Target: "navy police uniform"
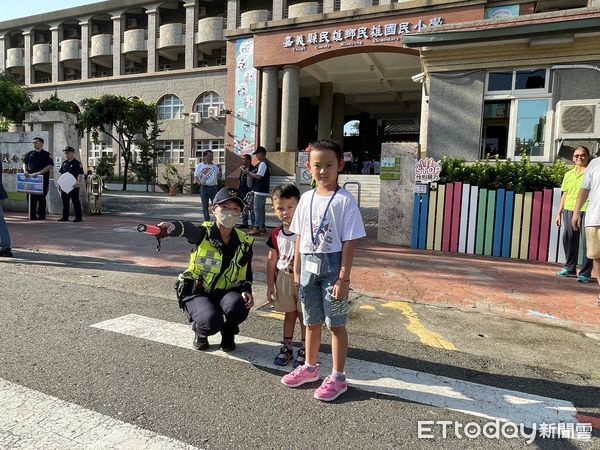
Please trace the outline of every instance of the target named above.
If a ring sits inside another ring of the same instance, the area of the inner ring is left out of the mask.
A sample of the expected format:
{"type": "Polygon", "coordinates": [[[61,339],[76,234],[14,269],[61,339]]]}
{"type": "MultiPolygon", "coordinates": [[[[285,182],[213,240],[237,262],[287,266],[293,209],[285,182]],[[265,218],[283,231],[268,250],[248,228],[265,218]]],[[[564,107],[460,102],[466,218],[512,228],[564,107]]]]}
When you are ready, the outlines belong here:
{"type": "MultiPolygon", "coordinates": [[[[74,222],[78,222],[82,221],[82,210],[79,195],[80,190],[79,187],[75,187],[68,193],[61,191],[61,197],[63,208],[62,217],[59,221],[68,221],[70,201],[73,202],[75,217],[74,222]]],[[[62,174],[69,173],[76,179],[84,173],[82,164],[77,159],[73,158],[74,159],[64,161],[61,166],[59,172],[62,174]]],[[[64,151],[65,153],[70,152],[74,153],[74,149],[71,147],[66,147],[64,151]]]]}
{"type": "MultiPolygon", "coordinates": [[[[50,173],[48,172],[43,174],[43,194],[37,195],[32,193],[28,196],[31,203],[29,211],[30,216],[29,219],[33,220],[37,219],[44,220],[46,215],[46,196],[48,192],[50,173]]],[[[27,153],[24,158],[23,161],[26,166],[29,173],[35,173],[40,171],[49,166],[53,166],[53,162],[49,152],[43,149],[38,152],[34,150],[27,153]]]]}

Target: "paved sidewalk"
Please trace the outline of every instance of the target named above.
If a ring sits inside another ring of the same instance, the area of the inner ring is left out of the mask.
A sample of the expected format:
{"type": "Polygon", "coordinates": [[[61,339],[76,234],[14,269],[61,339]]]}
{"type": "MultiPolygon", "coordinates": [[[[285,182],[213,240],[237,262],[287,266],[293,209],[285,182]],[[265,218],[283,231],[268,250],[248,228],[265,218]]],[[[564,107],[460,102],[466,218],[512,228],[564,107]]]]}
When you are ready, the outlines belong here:
{"type": "MultiPolygon", "coordinates": [[[[369,237],[359,243],[352,274],[353,288],[356,292],[387,301],[398,300],[459,308],[463,310],[547,323],[595,333],[600,332],[600,307],[596,306],[598,283],[581,284],[570,278],[560,278],[554,275],[560,265],[427,251],[420,251],[376,243],[376,229],[369,227],[369,237]]],[[[20,249],[81,256],[81,264],[100,264],[107,259],[130,264],[163,268],[175,272],[186,266],[190,245],[182,239],[164,240],[160,254],[155,251],[156,241],[150,236],[135,232],[137,223],[156,223],[160,218],[169,219],[178,218],[197,221],[201,209],[193,198],[171,197],[172,201],[164,201],[163,196],[133,195],[126,194],[108,198],[105,211],[123,211],[122,215],[86,216],[83,223],[57,223],[53,220],[28,222],[24,214],[11,212],[6,213],[17,257],[20,249]]],[[[264,269],[266,262],[266,235],[261,235],[254,246],[255,254],[254,271],[258,280],[265,280],[264,269]]],[[[275,225],[274,217],[269,218],[267,225],[275,225]]]]}

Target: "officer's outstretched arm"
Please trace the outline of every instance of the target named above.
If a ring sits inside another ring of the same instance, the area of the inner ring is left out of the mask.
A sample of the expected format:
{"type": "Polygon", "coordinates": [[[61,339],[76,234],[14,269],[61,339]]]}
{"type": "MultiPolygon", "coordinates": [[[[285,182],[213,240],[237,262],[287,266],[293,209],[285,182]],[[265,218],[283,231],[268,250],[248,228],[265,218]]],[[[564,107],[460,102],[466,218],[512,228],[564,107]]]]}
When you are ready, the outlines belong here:
{"type": "Polygon", "coordinates": [[[200,244],[204,238],[207,230],[203,227],[198,227],[191,222],[175,221],[177,222],[169,222],[163,223],[169,226],[168,228],[169,230],[168,235],[171,237],[183,237],[187,239],[191,244],[200,244]]]}

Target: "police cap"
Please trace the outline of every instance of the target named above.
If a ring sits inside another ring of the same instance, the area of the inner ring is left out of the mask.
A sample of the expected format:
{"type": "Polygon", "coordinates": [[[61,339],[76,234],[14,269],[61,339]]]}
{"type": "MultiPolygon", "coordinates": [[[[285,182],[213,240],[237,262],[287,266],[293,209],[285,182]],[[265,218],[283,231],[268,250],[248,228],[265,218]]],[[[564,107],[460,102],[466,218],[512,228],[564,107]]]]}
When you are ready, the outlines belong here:
{"type": "Polygon", "coordinates": [[[246,206],[244,202],[240,197],[237,189],[225,187],[219,190],[215,196],[213,201],[213,205],[217,205],[225,202],[229,200],[232,200],[239,204],[239,205],[243,210],[246,206]]]}

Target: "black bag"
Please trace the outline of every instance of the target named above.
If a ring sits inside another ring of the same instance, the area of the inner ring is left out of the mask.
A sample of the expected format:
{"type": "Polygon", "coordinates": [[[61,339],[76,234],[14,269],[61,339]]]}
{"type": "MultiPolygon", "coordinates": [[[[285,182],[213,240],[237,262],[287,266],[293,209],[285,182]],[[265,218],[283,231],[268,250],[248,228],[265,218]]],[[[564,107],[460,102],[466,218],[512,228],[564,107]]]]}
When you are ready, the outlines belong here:
{"type": "Polygon", "coordinates": [[[182,310],[184,307],[185,299],[190,297],[194,295],[196,284],[196,280],[186,277],[185,272],[179,275],[174,287],[178,303],[178,305],[182,310]]]}

